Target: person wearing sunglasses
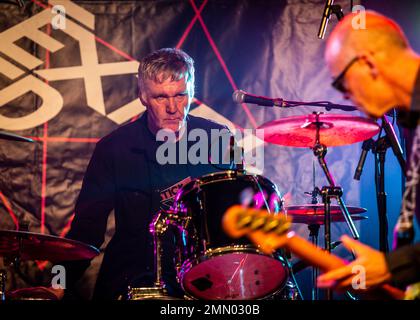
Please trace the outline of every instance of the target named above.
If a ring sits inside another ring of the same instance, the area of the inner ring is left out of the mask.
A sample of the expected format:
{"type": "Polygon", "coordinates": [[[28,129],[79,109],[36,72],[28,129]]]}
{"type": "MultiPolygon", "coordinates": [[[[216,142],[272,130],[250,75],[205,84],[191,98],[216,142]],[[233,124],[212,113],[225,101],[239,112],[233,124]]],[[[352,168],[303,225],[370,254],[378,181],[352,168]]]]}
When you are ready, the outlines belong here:
{"type": "Polygon", "coordinates": [[[326,45],[325,60],[333,77],[332,86],[355,104],[368,115],[375,118],[381,117],[392,109],[397,108],[401,124],[411,132],[413,139],[409,151],[406,187],[403,197],[399,219],[394,229],[394,251],[387,253],[380,252],[347,236],[342,237],[343,244],[348,249],[354,250],[357,259],[344,267],[333,270],[318,277],[317,283],[320,288],[334,288],[340,290],[351,289],[355,275],[354,266],[363,267],[365,272],[365,284],[361,288],[370,289],[386,283],[402,288],[420,281],[420,243],[413,244],[413,218],[415,214],[419,223],[420,193],[418,189],[420,176],[420,126],[418,126],[420,107],[420,57],[411,47],[401,28],[392,20],[374,11],[365,11],[365,28],[357,28],[356,21],[364,17],[354,13],[348,15],[338,23],[330,35],[326,45]],[[407,245],[400,246],[400,242],[407,245]]]}

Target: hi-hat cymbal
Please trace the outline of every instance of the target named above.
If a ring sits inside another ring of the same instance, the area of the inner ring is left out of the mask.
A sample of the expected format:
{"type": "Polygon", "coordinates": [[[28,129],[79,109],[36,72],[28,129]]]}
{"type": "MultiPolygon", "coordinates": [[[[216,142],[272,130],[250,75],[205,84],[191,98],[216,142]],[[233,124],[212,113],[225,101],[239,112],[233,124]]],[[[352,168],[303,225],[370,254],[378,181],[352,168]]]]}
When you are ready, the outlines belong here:
{"type": "Polygon", "coordinates": [[[54,236],[22,231],[0,230],[0,256],[11,257],[17,257],[22,260],[44,260],[54,262],[77,260],[88,260],[93,258],[99,254],[99,249],[81,242],[54,236]]]}
{"type": "MultiPolygon", "coordinates": [[[[288,206],[284,208],[284,212],[288,215],[292,217],[294,223],[317,224],[321,225],[324,224],[324,204],[305,204],[303,205],[288,206]]],[[[331,222],[344,222],[345,220],[343,215],[339,206],[335,205],[331,205],[331,209],[330,213],[331,217],[331,222]]],[[[358,215],[367,211],[365,208],[355,207],[347,207],[349,212],[352,216],[352,220],[360,220],[367,219],[367,216],[358,215]]]]}
{"type": "Polygon", "coordinates": [[[295,147],[306,147],[313,148],[316,142],[317,130],[317,126],[319,126],[319,143],[328,147],[346,145],[363,141],[372,137],[378,133],[380,129],[379,125],[375,121],[362,117],[337,114],[307,114],[309,115],[287,117],[282,119],[272,121],[264,124],[257,129],[263,129],[263,131],[257,130],[257,136],[261,139],[267,142],[279,145],[295,147]]]}
{"type": "Polygon", "coordinates": [[[3,131],[0,131],[0,139],[7,140],[25,142],[33,142],[33,140],[29,138],[23,137],[16,134],[11,133],[3,131]]]}

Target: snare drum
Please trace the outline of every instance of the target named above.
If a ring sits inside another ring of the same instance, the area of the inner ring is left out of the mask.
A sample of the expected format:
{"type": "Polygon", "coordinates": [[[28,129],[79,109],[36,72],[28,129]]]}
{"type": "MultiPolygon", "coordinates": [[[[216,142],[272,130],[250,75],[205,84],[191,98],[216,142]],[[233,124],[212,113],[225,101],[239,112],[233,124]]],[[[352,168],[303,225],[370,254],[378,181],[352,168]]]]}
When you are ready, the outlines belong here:
{"type": "Polygon", "coordinates": [[[260,299],[272,296],[282,289],[288,278],[288,272],[281,254],[269,256],[262,253],[250,241],[245,238],[235,240],[230,238],[223,232],[221,223],[225,211],[234,204],[243,204],[243,198],[251,196],[254,207],[271,208],[273,212],[280,212],[282,205],[281,197],[276,186],[265,177],[245,174],[237,171],[223,171],[194,179],[177,192],[174,203],[174,210],[184,217],[186,222],[178,226],[177,265],[178,280],[188,296],[197,299],[213,300],[222,299],[260,299]]]}

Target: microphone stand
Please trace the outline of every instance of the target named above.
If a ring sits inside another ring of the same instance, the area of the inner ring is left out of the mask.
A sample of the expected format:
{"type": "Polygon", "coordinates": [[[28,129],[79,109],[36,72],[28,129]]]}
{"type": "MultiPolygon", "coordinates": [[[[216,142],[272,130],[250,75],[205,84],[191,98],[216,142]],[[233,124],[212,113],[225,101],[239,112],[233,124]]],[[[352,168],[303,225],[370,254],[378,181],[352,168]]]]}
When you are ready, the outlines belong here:
{"type": "Polygon", "coordinates": [[[356,111],[360,110],[356,107],[351,105],[347,105],[337,104],[327,101],[317,101],[307,102],[297,101],[285,100],[281,98],[272,98],[272,104],[263,106],[270,107],[290,108],[294,107],[303,106],[324,107],[327,111],[331,111],[333,109],[341,110],[350,112],[352,111],[356,111]]]}
{"type": "Polygon", "coordinates": [[[272,98],[263,96],[259,96],[252,94],[246,92],[242,90],[235,90],[232,95],[233,101],[236,103],[248,103],[267,107],[290,108],[300,106],[309,106],[322,107],[329,111],[333,109],[337,109],[345,111],[356,111],[359,109],[355,106],[349,105],[345,105],[333,103],[329,101],[313,101],[307,102],[286,100],[282,98],[272,98]]]}
{"type": "Polygon", "coordinates": [[[373,152],[376,158],[376,163],[379,163],[379,168],[376,164],[375,171],[377,194],[379,229],[380,251],[385,252],[389,252],[388,237],[388,229],[387,206],[387,195],[385,191],[385,157],[387,149],[391,147],[397,159],[404,176],[405,174],[405,161],[403,157],[402,150],[391,124],[384,115],[382,118],[382,127],[385,131],[386,135],[378,139],[378,140],[374,146],[373,152]]]}
{"type": "MultiPolygon", "coordinates": [[[[382,128],[386,134],[376,140],[363,146],[367,152],[370,148],[375,156],[375,180],[378,212],[379,228],[379,243],[380,251],[385,252],[389,252],[388,237],[387,201],[387,195],[385,191],[385,162],[387,149],[391,147],[397,159],[403,173],[405,177],[405,162],[402,149],[396,136],[392,125],[384,115],[382,118],[382,128]]],[[[360,179],[361,168],[357,167],[356,174],[359,170],[360,174],[358,176],[360,179]]]]}
{"type": "Polygon", "coordinates": [[[323,14],[321,22],[318,33],[318,38],[320,39],[324,39],[324,38],[328,24],[328,22],[331,16],[331,14],[335,14],[336,15],[338,20],[341,20],[344,16],[342,9],[340,5],[334,5],[334,0],[327,0],[323,11],[323,14]]]}
{"type": "MultiPolygon", "coordinates": [[[[328,168],[325,158],[327,151],[327,147],[320,143],[320,131],[324,123],[319,120],[320,112],[314,112],[316,117],[315,122],[309,123],[316,126],[316,136],[315,143],[312,149],[314,154],[317,158],[320,165],[328,181],[329,185],[327,186],[323,186],[321,190],[322,199],[324,204],[324,242],[326,252],[331,252],[332,248],[331,239],[331,199],[335,198],[340,207],[342,213],[354,239],[359,239],[359,234],[343,199],[342,200],[343,191],[341,187],[337,186],[328,168]]],[[[332,289],[326,289],[326,300],[332,300],[332,289]]]]}

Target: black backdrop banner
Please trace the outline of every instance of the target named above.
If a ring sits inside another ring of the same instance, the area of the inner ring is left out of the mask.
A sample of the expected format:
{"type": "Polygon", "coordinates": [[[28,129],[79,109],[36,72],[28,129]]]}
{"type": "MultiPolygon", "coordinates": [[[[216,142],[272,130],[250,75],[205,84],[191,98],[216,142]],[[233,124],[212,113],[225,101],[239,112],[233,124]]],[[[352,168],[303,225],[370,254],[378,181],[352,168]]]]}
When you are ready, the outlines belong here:
{"type": "MultiPolygon", "coordinates": [[[[325,1],[307,0],[229,0],[179,1],[171,0],[149,1],[42,1],[31,0],[22,8],[8,4],[0,4],[0,129],[20,134],[35,139],[34,144],[0,141],[0,229],[15,229],[24,221],[29,222],[31,231],[62,236],[68,231],[74,212],[74,204],[81,186],[84,173],[96,142],[119,126],[137,118],[145,110],[137,97],[136,73],[139,59],[153,50],[164,47],[178,47],[189,53],[196,62],[196,94],[191,113],[223,123],[232,128],[254,128],[266,122],[287,116],[304,114],[325,109],[307,107],[279,110],[249,105],[238,105],[231,100],[232,92],[239,88],[255,94],[301,101],[327,100],[344,104],[341,96],[330,87],[330,77],[323,61],[324,42],[316,37],[325,1]]],[[[311,150],[283,147],[265,144],[265,168],[261,173],[277,184],[281,192],[287,195],[288,204],[298,204],[310,202],[303,192],[313,189],[313,155],[311,150]]],[[[344,187],[347,204],[359,206],[363,204],[360,184],[351,179],[359,157],[360,144],[331,148],[327,157],[336,181],[344,187]]],[[[89,293],[100,257],[94,263],[81,287],[89,293]]],[[[344,224],[333,225],[333,239],[349,231],[344,224]]],[[[319,187],[326,183],[321,171],[316,167],[315,182],[319,187]]],[[[337,1],[348,13],[350,1],[337,1]]],[[[326,36],[337,22],[332,18],[326,36]]],[[[398,210],[400,197],[397,193],[394,208],[398,210]]],[[[44,270],[45,265],[38,262],[33,267],[44,270]]],[[[308,231],[304,226],[295,226],[304,234],[308,231]]],[[[112,235],[113,223],[111,218],[108,237],[112,235]]]]}

